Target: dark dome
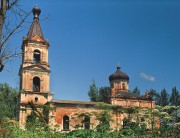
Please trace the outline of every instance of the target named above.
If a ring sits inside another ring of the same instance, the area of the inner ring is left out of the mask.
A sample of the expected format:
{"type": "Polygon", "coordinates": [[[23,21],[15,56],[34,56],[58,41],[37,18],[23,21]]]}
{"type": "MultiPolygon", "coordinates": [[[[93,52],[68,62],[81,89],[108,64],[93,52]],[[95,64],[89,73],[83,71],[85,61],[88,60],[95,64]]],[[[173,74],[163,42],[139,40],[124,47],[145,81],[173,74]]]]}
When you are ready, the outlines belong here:
{"type": "Polygon", "coordinates": [[[118,80],[118,79],[125,80],[129,81],[129,79],[128,75],[123,72],[120,70],[120,66],[118,66],[117,69],[117,71],[111,75],[109,77],[109,81],[118,80]]]}
{"type": "Polygon", "coordinates": [[[37,6],[36,6],[32,9],[33,15],[34,13],[34,18],[38,18],[41,12],[41,9],[37,6]]]}

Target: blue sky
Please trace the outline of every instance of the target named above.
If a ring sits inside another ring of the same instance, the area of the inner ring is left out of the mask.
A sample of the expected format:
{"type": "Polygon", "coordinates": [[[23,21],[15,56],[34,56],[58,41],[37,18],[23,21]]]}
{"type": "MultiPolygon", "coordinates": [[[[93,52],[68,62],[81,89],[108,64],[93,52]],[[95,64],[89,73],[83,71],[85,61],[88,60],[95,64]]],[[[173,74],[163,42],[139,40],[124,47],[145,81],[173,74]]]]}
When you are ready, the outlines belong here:
{"type": "MultiPolygon", "coordinates": [[[[98,87],[103,86],[109,86],[108,76],[115,72],[117,64],[119,63],[123,72],[127,73],[130,78],[129,87],[132,91],[137,85],[143,95],[150,87],[160,92],[164,88],[169,92],[171,92],[172,87],[176,86],[180,92],[180,6],[180,1],[174,0],[52,0],[38,0],[38,5],[42,11],[39,19],[42,19],[41,24],[44,36],[50,41],[49,58],[49,63],[51,67],[51,90],[54,94],[54,99],[90,100],[89,99],[87,94],[93,78],[95,80],[98,87]],[[48,20],[42,20],[48,16],[48,20]]],[[[21,58],[17,58],[8,63],[4,71],[0,73],[0,82],[7,82],[13,87],[19,87],[19,79],[18,72],[21,62],[21,58]]],[[[22,37],[26,35],[31,24],[27,23],[25,25],[27,29],[13,36],[10,41],[13,50],[21,51],[22,37]]],[[[23,1],[19,1],[25,11],[29,11],[36,5],[36,1],[29,0],[23,1]]],[[[33,15],[31,15],[27,21],[32,21],[33,15]]]]}

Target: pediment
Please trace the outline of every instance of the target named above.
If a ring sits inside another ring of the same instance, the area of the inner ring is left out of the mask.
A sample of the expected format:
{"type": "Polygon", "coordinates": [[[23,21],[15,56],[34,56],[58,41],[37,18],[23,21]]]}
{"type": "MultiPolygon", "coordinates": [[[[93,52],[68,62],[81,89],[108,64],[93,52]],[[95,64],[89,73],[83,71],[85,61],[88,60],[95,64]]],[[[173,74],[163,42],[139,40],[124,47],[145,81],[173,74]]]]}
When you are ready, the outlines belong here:
{"type": "Polygon", "coordinates": [[[39,36],[40,35],[36,35],[32,37],[31,36],[31,40],[34,40],[40,42],[44,42],[44,41],[43,37],[39,36]]]}

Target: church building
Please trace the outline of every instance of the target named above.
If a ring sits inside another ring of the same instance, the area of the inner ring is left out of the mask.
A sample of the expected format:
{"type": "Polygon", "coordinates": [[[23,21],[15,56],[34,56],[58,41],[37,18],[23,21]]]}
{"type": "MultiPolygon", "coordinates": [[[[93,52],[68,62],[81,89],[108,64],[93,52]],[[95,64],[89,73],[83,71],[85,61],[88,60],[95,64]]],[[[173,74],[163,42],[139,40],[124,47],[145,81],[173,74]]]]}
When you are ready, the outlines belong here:
{"type": "MultiPolygon", "coordinates": [[[[33,102],[36,105],[47,105],[53,108],[48,114],[48,123],[52,128],[56,128],[60,131],[70,131],[74,129],[78,126],[82,120],[76,116],[83,113],[88,115],[84,117],[85,122],[82,127],[85,129],[92,129],[96,127],[99,121],[93,115],[93,113],[99,113],[103,110],[95,108],[96,105],[100,103],[96,102],[82,101],[66,100],[61,100],[53,99],[53,95],[50,90],[50,67],[48,61],[48,51],[50,47],[49,40],[45,39],[39,22],[39,16],[41,12],[40,8],[37,6],[35,6],[32,11],[34,16],[33,21],[29,30],[27,36],[23,37],[23,40],[21,48],[23,53],[22,58],[22,63],[19,71],[20,81],[20,101],[19,120],[19,124],[22,129],[26,124],[26,120],[27,116],[31,114],[32,109],[29,104],[29,102],[33,102]]],[[[110,95],[109,104],[110,106],[131,107],[141,107],[153,109],[156,106],[154,101],[147,92],[145,96],[140,96],[134,93],[129,92],[129,78],[127,74],[121,71],[120,65],[118,66],[116,72],[109,76],[110,90],[110,95]]],[[[110,123],[112,128],[121,128],[123,124],[123,120],[126,115],[120,111],[112,115],[114,121],[110,123]]]]}

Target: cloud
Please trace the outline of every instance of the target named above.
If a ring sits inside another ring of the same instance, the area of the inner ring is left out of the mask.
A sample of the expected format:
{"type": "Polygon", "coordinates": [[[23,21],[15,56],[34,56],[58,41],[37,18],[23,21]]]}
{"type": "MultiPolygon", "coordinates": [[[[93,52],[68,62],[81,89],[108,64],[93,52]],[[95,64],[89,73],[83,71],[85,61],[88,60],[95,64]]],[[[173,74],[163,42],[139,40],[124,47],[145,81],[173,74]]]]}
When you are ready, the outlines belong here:
{"type": "Polygon", "coordinates": [[[140,73],[140,77],[146,80],[151,81],[155,81],[155,77],[148,75],[144,73],[140,73]]]}

